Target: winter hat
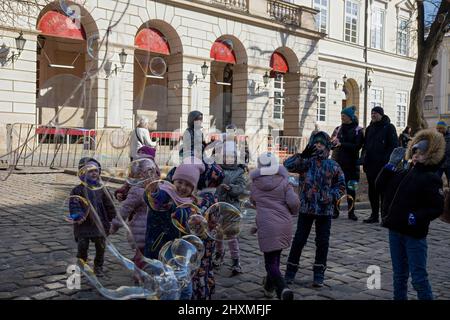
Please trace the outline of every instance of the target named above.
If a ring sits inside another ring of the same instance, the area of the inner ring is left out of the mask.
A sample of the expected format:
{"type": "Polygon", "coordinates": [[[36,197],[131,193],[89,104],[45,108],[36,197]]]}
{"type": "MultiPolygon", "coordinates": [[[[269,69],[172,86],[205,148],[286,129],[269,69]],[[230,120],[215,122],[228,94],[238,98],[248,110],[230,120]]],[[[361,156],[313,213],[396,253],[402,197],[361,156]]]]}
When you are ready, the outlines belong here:
{"type": "Polygon", "coordinates": [[[421,150],[419,151],[426,152],[427,150],[429,145],[429,141],[427,140],[422,140],[412,146],[412,153],[413,155],[416,151],[417,150],[421,150]]]}
{"type": "Polygon", "coordinates": [[[137,150],[137,158],[149,158],[154,159],[156,155],[156,148],[155,148],[148,146],[143,146],[137,150]]]}
{"type": "Polygon", "coordinates": [[[318,142],[322,143],[326,148],[330,150],[332,146],[330,139],[330,137],[327,133],[323,131],[319,131],[311,137],[311,144],[314,144],[318,142]]]}
{"type": "Polygon", "coordinates": [[[437,122],[436,127],[437,128],[441,127],[447,129],[448,126],[447,125],[445,121],[441,120],[437,122]]]}
{"type": "Polygon", "coordinates": [[[257,168],[259,169],[265,167],[269,167],[272,165],[273,161],[276,161],[275,156],[275,155],[269,152],[264,152],[258,157],[257,162],[257,168]]]}
{"type": "Polygon", "coordinates": [[[193,186],[196,187],[198,183],[201,174],[205,171],[205,167],[201,160],[191,157],[193,158],[188,158],[184,159],[182,164],[176,169],[172,179],[173,181],[178,180],[184,180],[188,182],[193,186]]]}
{"type": "Polygon", "coordinates": [[[375,112],[383,116],[384,114],[384,109],[381,107],[377,107],[379,106],[372,108],[371,112],[375,112]]]}
{"type": "Polygon", "coordinates": [[[98,169],[100,174],[101,172],[101,166],[99,162],[96,159],[88,157],[83,157],[85,158],[81,158],[78,165],[78,169],[80,169],[89,164],[95,165],[98,169]]]}
{"type": "Polygon", "coordinates": [[[355,107],[353,106],[351,106],[346,108],[341,111],[341,114],[346,114],[344,115],[348,116],[353,122],[355,118],[355,107]]]}

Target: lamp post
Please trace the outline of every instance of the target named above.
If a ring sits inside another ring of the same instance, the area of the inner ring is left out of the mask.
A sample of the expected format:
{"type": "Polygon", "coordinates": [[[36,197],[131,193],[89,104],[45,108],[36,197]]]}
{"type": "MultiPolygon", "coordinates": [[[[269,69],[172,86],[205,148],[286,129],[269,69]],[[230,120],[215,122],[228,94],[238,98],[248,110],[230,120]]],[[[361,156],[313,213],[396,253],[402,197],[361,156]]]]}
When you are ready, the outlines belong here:
{"type": "Polygon", "coordinates": [[[267,87],[269,80],[270,77],[269,76],[267,71],[266,71],[263,77],[263,82],[265,87],[267,87]]]}
{"type": "Polygon", "coordinates": [[[209,67],[207,65],[205,60],[204,63],[201,68],[201,72],[203,77],[203,79],[205,79],[207,75],[209,67]]]}
{"type": "Polygon", "coordinates": [[[15,38],[16,47],[19,53],[15,53],[13,50],[11,55],[8,59],[8,53],[9,55],[10,48],[5,45],[5,43],[4,42],[0,48],[0,64],[3,66],[10,61],[13,63],[18,59],[22,52],[24,48],[26,41],[26,40],[23,36],[23,32],[21,31],[18,37],[15,38]]]}

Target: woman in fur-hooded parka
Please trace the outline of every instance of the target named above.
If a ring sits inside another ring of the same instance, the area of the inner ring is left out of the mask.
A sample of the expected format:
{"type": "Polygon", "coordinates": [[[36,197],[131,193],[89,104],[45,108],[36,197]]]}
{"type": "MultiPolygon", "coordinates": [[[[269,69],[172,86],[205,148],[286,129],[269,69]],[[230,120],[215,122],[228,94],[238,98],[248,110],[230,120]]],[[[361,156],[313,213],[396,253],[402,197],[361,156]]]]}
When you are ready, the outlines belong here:
{"type": "Polygon", "coordinates": [[[425,152],[425,161],[411,166],[408,170],[397,170],[388,164],[381,170],[376,182],[376,187],[383,193],[382,216],[382,225],[396,232],[419,239],[427,236],[430,222],[440,216],[443,211],[444,199],[441,178],[435,173],[438,168],[445,154],[445,142],[444,137],[434,129],[420,130],[409,143],[406,152],[406,159],[412,159],[413,153],[413,146],[424,140],[428,141],[428,146],[425,152]],[[410,214],[415,216],[414,223],[411,223],[410,214]]]}

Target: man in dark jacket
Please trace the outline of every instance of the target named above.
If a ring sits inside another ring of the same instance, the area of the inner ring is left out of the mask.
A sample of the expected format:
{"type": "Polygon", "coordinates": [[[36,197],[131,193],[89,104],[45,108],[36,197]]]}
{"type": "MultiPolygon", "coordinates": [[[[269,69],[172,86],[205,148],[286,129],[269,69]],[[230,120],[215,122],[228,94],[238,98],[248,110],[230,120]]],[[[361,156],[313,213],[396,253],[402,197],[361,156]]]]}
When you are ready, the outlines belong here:
{"type": "Polygon", "coordinates": [[[376,186],[379,190],[383,190],[382,225],[389,229],[389,236],[390,250],[393,268],[394,294],[394,300],[406,300],[409,273],[411,273],[412,284],[418,295],[418,299],[432,300],[433,296],[426,269],[427,257],[427,244],[426,239],[430,222],[442,214],[444,206],[444,199],[441,179],[435,174],[436,170],[444,156],[445,144],[444,137],[433,129],[419,131],[406,152],[406,159],[412,159],[412,166],[406,170],[396,170],[397,165],[402,161],[405,148],[396,148],[390,158],[389,163],[384,166],[376,181],[376,186]]]}
{"type": "Polygon", "coordinates": [[[445,155],[441,165],[437,172],[438,176],[442,178],[442,174],[443,176],[444,172],[447,179],[447,185],[450,186],[450,132],[449,132],[447,124],[443,121],[439,121],[436,126],[436,130],[443,135],[446,143],[445,155]]]}
{"type": "MultiPolygon", "coordinates": [[[[336,128],[331,136],[331,140],[333,144],[333,150],[332,157],[340,166],[344,173],[346,186],[347,195],[352,197],[353,199],[348,198],[348,207],[352,209],[348,211],[348,218],[355,221],[358,219],[354,212],[354,203],[356,195],[356,186],[359,181],[360,175],[360,170],[357,164],[359,158],[359,154],[363,144],[364,137],[362,127],[358,126],[358,120],[355,114],[355,107],[351,106],[346,108],[341,111],[341,115],[342,125],[336,128]]],[[[340,215],[337,203],[334,208],[333,218],[335,219],[340,215]]]]}
{"type": "Polygon", "coordinates": [[[377,223],[379,219],[380,195],[379,191],[375,188],[375,181],[379,172],[388,161],[391,153],[398,145],[398,139],[395,127],[391,124],[388,116],[384,115],[384,110],[380,107],[374,107],[371,112],[372,123],[367,127],[365,135],[365,142],[363,148],[363,168],[367,178],[368,184],[369,201],[370,201],[372,212],[370,217],[362,222],[369,223],[377,223]]]}

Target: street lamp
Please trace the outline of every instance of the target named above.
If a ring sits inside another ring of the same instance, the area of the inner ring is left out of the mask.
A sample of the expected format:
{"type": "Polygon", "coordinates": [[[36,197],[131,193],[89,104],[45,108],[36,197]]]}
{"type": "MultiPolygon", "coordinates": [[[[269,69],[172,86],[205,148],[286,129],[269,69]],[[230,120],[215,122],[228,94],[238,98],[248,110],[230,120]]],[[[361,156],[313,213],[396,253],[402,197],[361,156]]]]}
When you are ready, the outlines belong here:
{"type": "Polygon", "coordinates": [[[209,67],[207,65],[205,60],[204,63],[201,68],[201,72],[204,80],[206,78],[208,70],[209,67]]]}
{"type": "MultiPolygon", "coordinates": [[[[128,54],[126,53],[124,48],[122,48],[122,50],[119,54],[119,60],[121,65],[121,69],[123,70],[125,66],[127,59],[128,54]]],[[[116,63],[115,65],[115,69],[110,72],[109,70],[107,73],[108,74],[107,77],[107,79],[112,72],[114,72],[116,76],[117,74],[118,68],[119,68],[116,63]]],[[[106,68],[106,63],[105,66],[106,68]]],[[[108,69],[110,69],[109,67],[108,69]]]]}
{"type": "Polygon", "coordinates": [[[127,55],[124,49],[125,48],[122,48],[122,52],[119,55],[120,65],[121,63],[122,69],[123,69],[126,63],[127,57],[127,55]]]}
{"type": "Polygon", "coordinates": [[[3,66],[10,61],[13,63],[18,59],[22,52],[24,48],[26,41],[26,40],[23,36],[23,32],[21,31],[18,37],[15,38],[16,47],[18,51],[17,55],[13,50],[11,55],[8,59],[8,53],[9,55],[10,48],[5,45],[5,43],[4,42],[0,48],[0,64],[3,66]]]}
{"type": "Polygon", "coordinates": [[[270,77],[269,76],[267,71],[266,71],[263,77],[263,82],[265,87],[267,87],[269,80],[270,77]]]}

